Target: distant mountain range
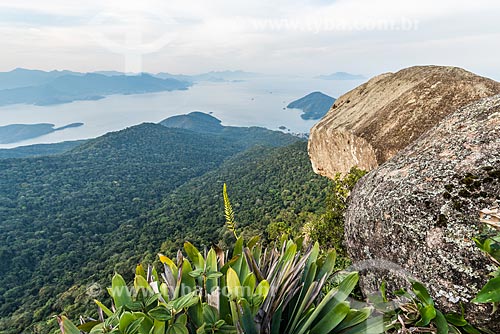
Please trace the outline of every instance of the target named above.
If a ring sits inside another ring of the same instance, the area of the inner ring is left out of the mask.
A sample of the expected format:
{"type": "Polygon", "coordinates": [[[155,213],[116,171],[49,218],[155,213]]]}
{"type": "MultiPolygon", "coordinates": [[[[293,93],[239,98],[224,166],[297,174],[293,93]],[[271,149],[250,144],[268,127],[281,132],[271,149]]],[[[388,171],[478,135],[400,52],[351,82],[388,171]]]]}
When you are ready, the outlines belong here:
{"type": "Polygon", "coordinates": [[[54,132],[63,130],[65,129],[79,127],[85,125],[82,123],[73,123],[62,127],[56,128],[54,124],[44,123],[38,124],[13,124],[4,126],[0,126],[0,144],[7,144],[19,142],[21,141],[38,137],[54,132]]]}
{"type": "Polygon", "coordinates": [[[261,76],[261,74],[249,72],[241,71],[215,71],[194,75],[176,75],[164,72],[159,73],[154,76],[165,79],[166,78],[171,78],[191,82],[193,83],[206,81],[209,82],[235,82],[244,81],[248,79],[255,78],[261,76]]]}
{"type": "MultiPolygon", "coordinates": [[[[233,71],[229,70],[224,71],[213,71],[205,73],[191,75],[179,74],[174,74],[166,72],[160,72],[155,74],[151,73],[145,73],[161,79],[174,79],[194,83],[205,81],[210,82],[234,82],[243,81],[247,79],[254,78],[258,77],[263,75],[257,73],[249,72],[238,70],[233,71]]],[[[109,76],[130,75],[138,75],[133,73],[127,73],[115,71],[97,71],[92,73],[105,75],[109,76]]]]}
{"type": "Polygon", "coordinates": [[[84,74],[66,70],[60,71],[55,70],[49,72],[38,70],[32,70],[20,68],[17,68],[13,70],[8,72],[0,72],[0,90],[18,88],[22,87],[37,86],[47,84],[51,81],[59,77],[67,75],[71,75],[80,76],[84,74]]]}
{"type": "Polygon", "coordinates": [[[329,110],[336,100],[336,99],[320,92],[313,92],[297,100],[290,103],[286,108],[293,109],[299,109],[303,111],[301,118],[305,120],[314,120],[321,119],[329,110]]]}
{"type": "Polygon", "coordinates": [[[142,73],[136,74],[124,73],[116,71],[99,71],[91,73],[84,73],[69,71],[46,71],[18,68],[9,72],[0,72],[0,106],[15,104],[50,105],[66,103],[82,100],[97,100],[113,94],[136,94],[187,89],[194,84],[201,81],[220,82],[236,82],[259,76],[259,74],[241,71],[216,71],[194,75],[176,75],[164,72],[156,74],[142,73]]]}
{"type": "Polygon", "coordinates": [[[317,79],[330,80],[362,80],[367,78],[363,75],[347,73],[348,72],[337,72],[327,75],[321,75],[316,77],[317,79]]]}
{"type": "Polygon", "coordinates": [[[134,76],[120,75],[112,76],[94,73],[80,73],[65,71],[58,71],[46,72],[34,70],[17,69],[10,72],[0,73],[0,81],[3,87],[0,91],[0,106],[15,104],[49,105],[65,103],[81,100],[96,100],[112,94],[134,94],[178,90],[184,90],[190,87],[193,83],[172,79],[162,79],[146,74],[134,76]]]}

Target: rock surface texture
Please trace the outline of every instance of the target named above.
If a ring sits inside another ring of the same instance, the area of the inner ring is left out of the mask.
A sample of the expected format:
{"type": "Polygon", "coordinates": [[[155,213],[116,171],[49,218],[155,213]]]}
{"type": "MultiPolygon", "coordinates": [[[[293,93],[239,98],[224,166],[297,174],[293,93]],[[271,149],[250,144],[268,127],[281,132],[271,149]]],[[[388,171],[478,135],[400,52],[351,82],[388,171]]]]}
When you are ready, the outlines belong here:
{"type": "MultiPolygon", "coordinates": [[[[475,102],[452,113],[433,128],[389,160],[360,180],[352,192],[346,216],[345,231],[346,246],[351,257],[357,261],[363,275],[361,282],[364,293],[377,290],[383,279],[394,288],[407,284],[406,278],[413,277],[426,284],[439,307],[445,310],[460,311],[459,302],[465,302],[466,312],[471,322],[487,327],[495,333],[500,333],[500,313],[490,317],[491,309],[486,305],[476,305],[469,303],[486,281],[493,268],[488,259],[471,240],[479,234],[479,210],[497,205],[500,201],[500,94],[475,102]]],[[[392,148],[380,153],[380,157],[387,157],[384,152],[393,152],[392,148]]],[[[444,69],[448,71],[464,73],[455,69],[444,69]]],[[[437,113],[449,111],[443,107],[437,113]]]]}
{"type": "Polygon", "coordinates": [[[331,178],[338,172],[347,173],[353,165],[366,170],[371,170],[386,161],[415,140],[426,131],[438,124],[442,119],[459,108],[479,99],[500,93],[500,83],[474,74],[455,67],[427,66],[418,66],[405,69],[398,72],[379,75],[337,99],[333,106],[323,119],[312,128],[309,143],[309,152],[315,172],[331,178]]]}

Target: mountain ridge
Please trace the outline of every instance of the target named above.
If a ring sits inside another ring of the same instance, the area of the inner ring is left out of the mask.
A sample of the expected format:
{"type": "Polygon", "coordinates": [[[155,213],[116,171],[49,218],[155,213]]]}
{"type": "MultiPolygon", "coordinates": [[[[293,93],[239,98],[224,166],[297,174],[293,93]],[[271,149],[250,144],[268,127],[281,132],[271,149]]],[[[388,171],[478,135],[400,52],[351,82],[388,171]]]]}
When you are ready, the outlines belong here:
{"type": "MultiPolygon", "coordinates": [[[[35,72],[37,76],[41,75],[43,78],[26,86],[6,88],[0,90],[0,106],[16,104],[31,104],[41,106],[68,103],[75,101],[88,100],[98,100],[113,94],[136,94],[176,90],[187,90],[193,83],[171,79],[161,79],[148,74],[143,74],[135,76],[122,75],[110,76],[94,73],[57,72],[53,74],[49,72],[26,70],[29,74],[35,72]],[[44,73],[43,75],[38,72],[44,73]]],[[[6,75],[5,73],[0,73],[0,78],[6,75]]]]}

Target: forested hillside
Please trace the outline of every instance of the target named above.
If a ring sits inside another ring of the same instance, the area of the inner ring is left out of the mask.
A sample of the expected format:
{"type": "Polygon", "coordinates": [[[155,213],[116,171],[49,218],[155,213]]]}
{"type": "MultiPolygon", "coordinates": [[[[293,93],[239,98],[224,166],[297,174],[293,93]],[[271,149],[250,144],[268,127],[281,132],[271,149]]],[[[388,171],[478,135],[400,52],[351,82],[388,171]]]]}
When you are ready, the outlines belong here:
{"type": "Polygon", "coordinates": [[[47,332],[56,325],[50,315],[65,311],[74,317],[89,310],[95,312],[91,297],[86,292],[89,283],[99,282],[106,287],[108,277],[116,270],[128,276],[136,263],[146,258],[151,261],[158,250],[169,252],[186,238],[200,245],[231,239],[219,231],[223,224],[221,194],[222,181],[228,183],[242,227],[256,221],[258,223],[246,228],[263,231],[269,222],[280,220],[295,221],[301,211],[320,211],[326,180],[312,174],[304,141],[287,147],[271,148],[297,142],[297,138],[280,133],[258,128],[233,129],[230,136],[201,134],[181,129],[170,129],[159,125],[143,124],[90,141],[65,154],[48,157],[0,160],[0,301],[0,333],[17,333],[29,327],[29,331],[47,332]],[[265,145],[243,152],[254,144],[265,145]]]}
{"type": "MultiPolygon", "coordinates": [[[[290,146],[281,148],[272,148],[256,147],[238,155],[224,163],[219,169],[192,180],[180,187],[170,195],[160,208],[151,213],[143,229],[145,234],[152,234],[154,230],[164,231],[175,244],[169,243],[164,245],[163,252],[176,251],[186,239],[198,245],[216,243],[220,240],[231,242],[231,233],[223,226],[224,214],[222,207],[222,185],[227,182],[236,213],[236,219],[240,230],[247,235],[259,235],[266,240],[270,234],[265,230],[271,222],[282,222],[289,226],[300,225],[308,219],[310,213],[322,213],[324,209],[324,200],[327,192],[328,180],[317,176],[313,173],[308,160],[306,142],[299,142],[290,146]],[[184,226],[188,221],[190,225],[184,226]]],[[[157,242],[163,241],[163,235],[157,235],[157,242]]]]}

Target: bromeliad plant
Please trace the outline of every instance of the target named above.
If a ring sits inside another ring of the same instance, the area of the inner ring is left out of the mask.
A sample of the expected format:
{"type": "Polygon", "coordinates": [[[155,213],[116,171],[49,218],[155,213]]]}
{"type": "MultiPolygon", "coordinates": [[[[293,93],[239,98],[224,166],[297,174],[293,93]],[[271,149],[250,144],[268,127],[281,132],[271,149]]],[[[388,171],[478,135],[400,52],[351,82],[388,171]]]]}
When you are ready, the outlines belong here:
{"type": "Polygon", "coordinates": [[[496,267],[496,270],[491,274],[492,278],[487,283],[481,290],[473,301],[477,303],[493,303],[494,312],[497,310],[500,303],[500,212],[498,207],[493,209],[484,209],[480,211],[480,221],[485,224],[490,233],[490,236],[481,240],[478,238],[474,239],[477,246],[484,252],[485,252],[496,267]],[[496,231],[496,233],[491,233],[492,231],[496,231]]]}
{"type": "Polygon", "coordinates": [[[303,334],[344,333],[381,333],[381,323],[367,321],[371,313],[370,309],[353,310],[346,300],[358,281],[358,273],[347,273],[338,287],[324,294],[322,290],[326,280],[332,273],[335,260],[335,252],[320,258],[318,243],[308,249],[303,249],[300,244],[290,240],[284,241],[281,249],[260,247],[257,237],[245,244],[242,238],[238,238],[230,261],[225,261],[228,254],[213,248],[204,255],[191,244],[186,242],[184,248],[187,258],[179,251],[176,261],[159,254],[164,269],[160,276],[150,265],[145,271],[141,265],[137,266],[133,287],[128,287],[120,274],[113,276],[112,285],[108,290],[113,302],[109,308],[97,300],[99,319],[86,322],[77,327],[64,317],[58,318],[63,334],[92,333],[160,334],[167,333],[277,333],[303,334]]]}
{"type": "MultiPolygon", "coordinates": [[[[346,273],[337,287],[324,293],[325,282],[332,275],[336,257],[335,251],[321,256],[318,243],[305,247],[302,240],[295,241],[284,239],[277,242],[278,247],[272,246],[263,249],[256,236],[245,243],[242,237],[238,237],[231,254],[215,247],[202,253],[187,241],[184,245],[186,257],[180,250],[175,260],[159,253],[159,258],[163,267],[160,275],[151,265],[145,270],[142,265],[137,266],[133,287],[128,287],[120,275],[116,273],[108,290],[113,303],[109,308],[97,300],[99,319],[82,322],[78,327],[63,316],[57,317],[63,334],[95,333],[152,334],[224,333],[269,334],[317,334],[340,333],[346,334],[383,333],[382,318],[370,318],[371,308],[353,309],[347,299],[360,278],[356,272],[346,273]]],[[[237,237],[234,215],[224,186],[227,225],[237,237]]]]}
{"type": "Polygon", "coordinates": [[[411,333],[462,334],[460,333],[479,334],[483,333],[471,325],[465,320],[463,310],[461,314],[452,313],[444,314],[435,307],[434,301],[427,290],[424,285],[416,281],[411,281],[411,290],[403,289],[394,292],[396,299],[389,301],[386,297],[385,282],[380,289],[380,294],[376,295],[370,296],[370,301],[378,312],[384,314],[385,324],[385,332],[402,334],[411,333]]]}

